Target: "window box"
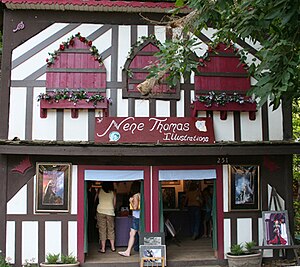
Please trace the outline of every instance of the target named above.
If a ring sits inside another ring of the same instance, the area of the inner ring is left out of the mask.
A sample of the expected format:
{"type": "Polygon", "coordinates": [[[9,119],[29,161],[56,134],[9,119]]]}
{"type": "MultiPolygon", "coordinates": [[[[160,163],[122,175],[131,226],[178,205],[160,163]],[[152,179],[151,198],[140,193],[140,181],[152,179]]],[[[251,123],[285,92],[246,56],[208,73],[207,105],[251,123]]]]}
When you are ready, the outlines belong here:
{"type": "Polygon", "coordinates": [[[206,103],[205,103],[197,101],[193,102],[191,106],[192,110],[192,116],[194,117],[196,116],[198,111],[220,111],[220,116],[221,120],[226,120],[227,118],[227,112],[232,112],[236,111],[243,112],[249,112],[249,119],[251,120],[255,120],[257,108],[256,103],[251,103],[245,102],[241,104],[236,102],[230,102],[224,105],[219,105],[215,103],[210,106],[207,106],[206,103]]]}
{"type": "Polygon", "coordinates": [[[41,98],[40,103],[40,117],[42,118],[46,118],[47,116],[47,110],[50,109],[71,109],[71,117],[74,118],[78,118],[78,110],[81,109],[104,109],[104,112],[107,116],[108,112],[109,105],[109,101],[110,100],[106,99],[102,101],[98,101],[96,105],[91,101],[87,103],[86,99],[79,100],[75,103],[71,101],[67,100],[65,100],[53,101],[54,100],[49,101],[41,98]]]}

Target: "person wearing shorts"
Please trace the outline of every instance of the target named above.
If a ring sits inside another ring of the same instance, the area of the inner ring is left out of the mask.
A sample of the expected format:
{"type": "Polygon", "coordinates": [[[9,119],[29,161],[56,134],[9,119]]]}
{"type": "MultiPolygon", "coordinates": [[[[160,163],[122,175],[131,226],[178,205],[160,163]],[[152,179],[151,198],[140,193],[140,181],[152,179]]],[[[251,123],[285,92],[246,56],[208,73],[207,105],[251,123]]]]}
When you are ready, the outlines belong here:
{"type": "Polygon", "coordinates": [[[140,212],[140,182],[138,181],[134,181],[131,187],[131,192],[132,198],[131,196],[129,200],[130,206],[131,211],[132,209],[132,225],[130,231],[130,235],[128,243],[128,246],[126,250],[118,252],[120,256],[129,257],[131,254],[131,250],[134,244],[136,233],[139,232],[140,212]]]}

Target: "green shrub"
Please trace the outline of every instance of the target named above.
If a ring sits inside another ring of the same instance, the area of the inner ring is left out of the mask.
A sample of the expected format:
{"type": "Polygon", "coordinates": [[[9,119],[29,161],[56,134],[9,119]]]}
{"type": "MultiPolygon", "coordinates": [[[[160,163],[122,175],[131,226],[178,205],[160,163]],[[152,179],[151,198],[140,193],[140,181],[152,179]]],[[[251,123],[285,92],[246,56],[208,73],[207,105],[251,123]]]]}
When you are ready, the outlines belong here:
{"type": "Polygon", "coordinates": [[[25,263],[22,264],[22,267],[39,267],[39,266],[38,262],[37,264],[34,258],[33,258],[29,260],[27,259],[25,259],[25,263]]]}
{"type": "Polygon", "coordinates": [[[244,249],[242,244],[235,244],[231,246],[230,250],[231,254],[239,256],[237,255],[240,255],[244,254],[244,249]]]}
{"type": "Polygon", "coordinates": [[[54,264],[58,262],[59,260],[60,255],[59,253],[57,254],[48,253],[46,256],[46,262],[50,264],[54,264]]]}
{"type": "Polygon", "coordinates": [[[241,244],[235,244],[231,246],[230,250],[230,254],[238,256],[239,255],[243,255],[248,254],[255,253],[257,252],[253,250],[253,247],[257,245],[256,244],[254,241],[248,241],[250,242],[245,242],[245,244],[239,243],[241,244]]]}
{"type": "Polygon", "coordinates": [[[0,251],[0,267],[10,267],[11,266],[1,254],[2,251],[0,251]]]}
{"type": "Polygon", "coordinates": [[[77,262],[77,261],[76,257],[71,254],[69,255],[63,255],[62,253],[61,258],[61,263],[66,264],[73,264],[77,262]]]}
{"type": "Polygon", "coordinates": [[[254,241],[249,241],[251,242],[245,242],[245,248],[248,253],[254,252],[253,251],[253,247],[257,245],[256,244],[254,241]]]}

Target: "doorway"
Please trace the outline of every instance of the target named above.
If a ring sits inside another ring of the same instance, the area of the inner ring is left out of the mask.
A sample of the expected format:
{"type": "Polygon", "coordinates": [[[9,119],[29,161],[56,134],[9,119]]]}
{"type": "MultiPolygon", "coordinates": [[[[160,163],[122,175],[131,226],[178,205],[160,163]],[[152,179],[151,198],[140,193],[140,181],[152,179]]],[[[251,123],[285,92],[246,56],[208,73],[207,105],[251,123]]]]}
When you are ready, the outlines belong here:
{"type": "Polygon", "coordinates": [[[203,180],[169,180],[160,182],[161,188],[163,212],[163,216],[165,224],[166,240],[168,251],[168,260],[179,260],[182,256],[179,250],[188,251],[190,260],[198,260],[200,254],[202,259],[216,259],[215,251],[217,250],[216,243],[216,210],[215,179],[205,179],[203,180]],[[174,234],[169,231],[166,222],[171,223],[174,230],[174,234]]]}

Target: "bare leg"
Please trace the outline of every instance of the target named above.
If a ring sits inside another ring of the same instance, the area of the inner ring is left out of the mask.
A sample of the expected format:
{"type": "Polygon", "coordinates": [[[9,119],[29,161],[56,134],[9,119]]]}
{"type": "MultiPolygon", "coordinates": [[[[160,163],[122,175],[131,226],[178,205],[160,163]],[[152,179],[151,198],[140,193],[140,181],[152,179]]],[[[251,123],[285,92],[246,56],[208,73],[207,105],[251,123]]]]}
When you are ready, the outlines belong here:
{"type": "Polygon", "coordinates": [[[105,248],[106,240],[101,240],[101,252],[105,252],[105,248]]]}
{"type": "Polygon", "coordinates": [[[135,235],[137,231],[138,230],[135,230],[131,228],[130,233],[129,242],[128,240],[128,245],[127,249],[123,252],[119,252],[120,255],[125,256],[130,256],[132,247],[133,247],[134,243],[135,235]]]}
{"type": "Polygon", "coordinates": [[[111,246],[111,250],[114,251],[115,251],[115,240],[111,239],[110,242],[111,246]]]}

